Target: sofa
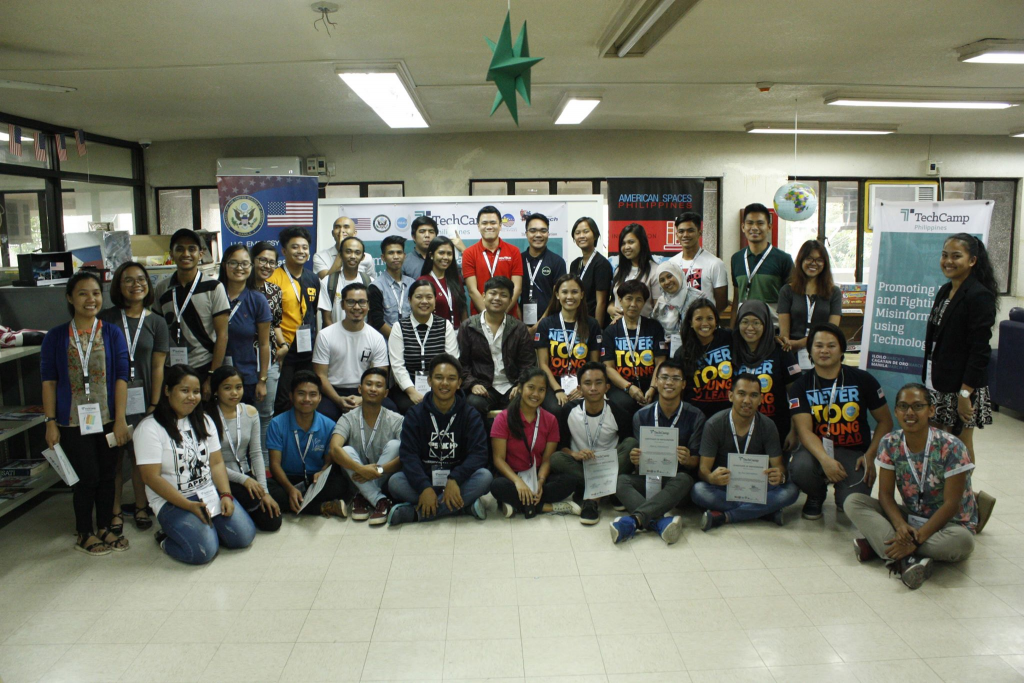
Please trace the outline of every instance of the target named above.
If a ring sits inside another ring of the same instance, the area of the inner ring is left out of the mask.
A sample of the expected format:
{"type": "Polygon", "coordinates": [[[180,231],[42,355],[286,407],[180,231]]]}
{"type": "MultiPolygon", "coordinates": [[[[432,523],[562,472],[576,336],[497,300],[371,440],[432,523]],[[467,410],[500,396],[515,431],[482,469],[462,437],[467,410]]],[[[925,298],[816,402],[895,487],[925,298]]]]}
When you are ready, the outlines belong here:
{"type": "Polygon", "coordinates": [[[1002,321],[999,325],[999,344],[998,349],[993,350],[989,366],[989,386],[993,403],[997,406],[1011,409],[1024,414],[1024,308],[1016,307],[1010,311],[1008,320],[1002,321]]]}

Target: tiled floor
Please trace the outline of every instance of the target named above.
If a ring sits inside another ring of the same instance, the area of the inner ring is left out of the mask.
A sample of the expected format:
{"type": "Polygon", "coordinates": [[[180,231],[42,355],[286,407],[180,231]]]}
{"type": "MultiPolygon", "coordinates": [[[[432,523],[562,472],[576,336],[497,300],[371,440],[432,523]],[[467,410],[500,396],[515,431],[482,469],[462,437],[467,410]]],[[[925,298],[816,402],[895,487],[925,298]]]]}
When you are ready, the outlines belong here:
{"type": "Polygon", "coordinates": [[[1024,471],[1019,467],[1024,421],[998,414],[995,425],[979,434],[980,467],[973,483],[999,498],[995,513],[969,562],[940,568],[922,589],[911,594],[878,563],[858,566],[851,550],[852,526],[829,505],[824,522],[803,522],[795,505],[785,529],[758,522],[701,533],[693,509],[686,510],[686,536],[671,548],[649,533],[617,548],[609,540],[610,507],[597,527],[582,527],[575,518],[500,519],[494,514],[485,522],[464,518],[391,530],[345,521],[316,519],[288,520],[278,535],[259,535],[249,551],[225,552],[206,568],[178,565],[160,553],[151,536],[126,527],[133,546],[127,553],[92,559],[71,551],[69,495],[57,495],[0,531],[0,677],[5,681],[288,681],[471,680],[597,682],[770,682],[997,681],[1024,680],[1024,471]]]}

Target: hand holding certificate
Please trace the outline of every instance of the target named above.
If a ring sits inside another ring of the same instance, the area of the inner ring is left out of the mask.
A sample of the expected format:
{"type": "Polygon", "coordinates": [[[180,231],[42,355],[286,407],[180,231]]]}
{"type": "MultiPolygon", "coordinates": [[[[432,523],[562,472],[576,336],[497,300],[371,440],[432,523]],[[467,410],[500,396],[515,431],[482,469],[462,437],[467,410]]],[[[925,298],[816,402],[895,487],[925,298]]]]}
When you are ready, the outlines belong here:
{"type": "Polygon", "coordinates": [[[639,466],[639,474],[646,476],[664,476],[671,477],[676,475],[678,470],[678,458],[677,454],[678,438],[678,428],[672,427],[640,427],[639,439],[641,452],[639,466]]]}
{"type": "Polygon", "coordinates": [[[325,469],[320,472],[315,482],[303,495],[303,500],[297,514],[301,513],[304,508],[316,497],[325,486],[333,465],[328,465],[325,469]]]}
{"type": "Polygon", "coordinates": [[[764,471],[769,467],[769,455],[733,453],[728,453],[728,467],[730,474],[726,495],[727,501],[744,503],[767,504],[768,478],[764,471]]]}
{"type": "Polygon", "coordinates": [[[616,489],[618,473],[618,464],[616,451],[595,451],[595,457],[583,461],[585,481],[584,499],[591,500],[614,494],[616,489]]]}

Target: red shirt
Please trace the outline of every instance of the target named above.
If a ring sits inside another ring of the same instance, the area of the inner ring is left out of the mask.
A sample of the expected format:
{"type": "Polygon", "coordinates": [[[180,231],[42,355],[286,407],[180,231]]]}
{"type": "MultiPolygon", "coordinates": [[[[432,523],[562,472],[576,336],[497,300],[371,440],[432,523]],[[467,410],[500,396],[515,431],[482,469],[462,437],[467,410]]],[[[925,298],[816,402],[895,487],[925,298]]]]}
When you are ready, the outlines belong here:
{"type": "MultiPolygon", "coordinates": [[[[499,238],[498,247],[495,251],[485,250],[482,240],[467,248],[462,254],[463,278],[476,277],[476,287],[478,292],[483,294],[486,282],[493,276],[502,276],[508,277],[517,276],[522,277],[524,273],[521,254],[517,248],[499,238]],[[495,267],[492,276],[491,266],[495,267]]],[[[471,315],[480,312],[471,301],[471,315]]],[[[510,313],[518,318],[518,307],[514,307],[510,313]]]]}
{"type": "MultiPolygon", "coordinates": [[[[461,316],[452,314],[451,304],[447,296],[450,291],[446,278],[440,278],[440,287],[431,274],[419,276],[418,280],[425,280],[431,282],[435,291],[435,314],[452,323],[454,329],[458,329],[461,323],[461,316]]],[[[466,296],[463,292],[462,296],[466,296]]]]}
{"type": "Polygon", "coordinates": [[[533,442],[535,423],[523,421],[525,440],[511,439],[507,422],[508,416],[508,409],[500,412],[494,419],[491,431],[491,438],[507,439],[506,450],[506,461],[513,470],[518,473],[528,470],[534,462],[539,469],[543,461],[543,455],[548,443],[558,443],[560,439],[560,432],[557,418],[546,410],[538,409],[538,418],[540,422],[536,441],[528,453],[528,445],[533,442]]]}

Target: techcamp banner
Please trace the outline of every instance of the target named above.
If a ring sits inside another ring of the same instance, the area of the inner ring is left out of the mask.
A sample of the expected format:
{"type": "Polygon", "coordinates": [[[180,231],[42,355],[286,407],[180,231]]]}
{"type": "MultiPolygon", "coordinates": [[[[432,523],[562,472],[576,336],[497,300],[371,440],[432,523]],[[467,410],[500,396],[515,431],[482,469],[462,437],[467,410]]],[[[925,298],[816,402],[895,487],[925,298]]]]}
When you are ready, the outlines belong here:
{"type": "Polygon", "coordinates": [[[874,247],[869,279],[860,367],[869,371],[878,379],[891,406],[899,389],[908,382],[920,381],[924,359],[924,346],[927,323],[934,298],[939,288],[948,281],[943,275],[939,264],[943,243],[952,234],[964,232],[977,237],[987,244],[993,205],[991,200],[939,202],[878,202],[873,209],[875,213],[874,247]]]}
{"type": "Polygon", "coordinates": [[[689,210],[703,216],[703,178],[609,178],[608,183],[608,210],[609,224],[608,245],[609,255],[617,255],[619,234],[628,225],[635,222],[643,225],[653,254],[668,257],[680,252],[682,248],[675,234],[674,218],[689,210]]]}
{"type": "Polygon", "coordinates": [[[318,178],[314,176],[257,176],[218,176],[218,193],[220,201],[222,249],[240,243],[250,247],[260,241],[267,241],[277,246],[280,231],[287,227],[304,227],[311,233],[310,258],[305,267],[312,269],[312,255],[316,250],[317,239],[316,228],[317,222],[318,178]]]}

